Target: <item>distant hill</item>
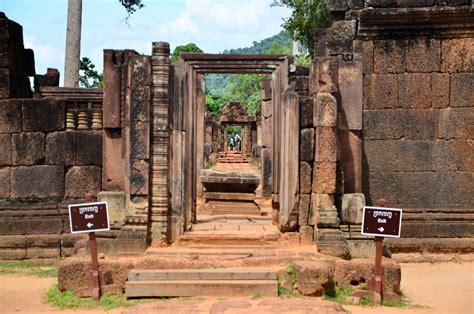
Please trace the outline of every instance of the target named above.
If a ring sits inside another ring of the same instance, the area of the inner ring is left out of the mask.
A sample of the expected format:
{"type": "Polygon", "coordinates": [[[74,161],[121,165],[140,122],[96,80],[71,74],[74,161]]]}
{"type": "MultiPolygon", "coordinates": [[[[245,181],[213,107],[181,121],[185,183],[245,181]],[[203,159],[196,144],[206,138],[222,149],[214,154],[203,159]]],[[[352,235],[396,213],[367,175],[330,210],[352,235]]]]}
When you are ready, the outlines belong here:
{"type": "Polygon", "coordinates": [[[252,46],[249,47],[225,50],[222,52],[225,54],[262,54],[269,50],[273,48],[275,44],[279,46],[289,47],[291,49],[292,45],[292,41],[291,37],[287,35],[284,31],[283,31],[278,34],[268,38],[266,38],[258,42],[256,41],[253,42],[252,46]]]}

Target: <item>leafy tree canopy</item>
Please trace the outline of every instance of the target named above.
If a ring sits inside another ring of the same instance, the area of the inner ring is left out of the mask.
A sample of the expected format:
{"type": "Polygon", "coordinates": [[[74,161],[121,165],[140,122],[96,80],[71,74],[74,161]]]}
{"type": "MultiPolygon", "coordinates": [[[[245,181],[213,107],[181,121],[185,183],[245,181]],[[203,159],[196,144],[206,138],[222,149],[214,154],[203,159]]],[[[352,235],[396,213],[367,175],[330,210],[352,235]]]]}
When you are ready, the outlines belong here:
{"type": "Polygon", "coordinates": [[[195,52],[200,53],[204,52],[195,44],[193,43],[189,43],[186,45],[177,46],[174,50],[170,57],[170,61],[177,61],[181,52],[195,52]]]}
{"type": "Polygon", "coordinates": [[[128,15],[127,18],[132,14],[138,9],[140,9],[144,7],[144,4],[142,4],[142,0],[119,0],[119,1],[121,4],[126,10],[128,15]]]}
{"type": "Polygon", "coordinates": [[[314,44],[313,31],[317,28],[324,28],[329,26],[329,15],[325,0],[274,0],[272,6],[285,6],[293,10],[290,17],[284,20],[282,26],[290,35],[295,40],[300,40],[308,49],[312,58],[314,55],[314,44]]]}
{"type": "Polygon", "coordinates": [[[103,88],[103,73],[99,73],[95,70],[95,66],[88,57],[84,57],[80,60],[79,75],[79,83],[81,87],[90,88],[103,88]]]}

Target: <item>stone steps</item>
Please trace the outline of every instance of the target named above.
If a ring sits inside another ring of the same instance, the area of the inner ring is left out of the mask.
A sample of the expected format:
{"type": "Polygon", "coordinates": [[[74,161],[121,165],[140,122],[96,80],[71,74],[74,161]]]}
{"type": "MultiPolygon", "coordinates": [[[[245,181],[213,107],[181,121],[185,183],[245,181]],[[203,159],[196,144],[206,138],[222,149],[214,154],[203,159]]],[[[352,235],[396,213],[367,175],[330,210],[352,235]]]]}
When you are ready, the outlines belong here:
{"type": "Polygon", "coordinates": [[[245,269],[239,268],[227,268],[225,269],[174,269],[152,270],[131,270],[128,275],[128,280],[125,285],[125,295],[130,298],[137,297],[182,297],[205,296],[250,296],[254,295],[267,296],[277,296],[277,275],[273,270],[252,268],[245,269]]]}
{"type": "Polygon", "coordinates": [[[251,234],[237,234],[222,230],[223,231],[217,230],[211,233],[204,231],[193,231],[187,232],[178,239],[175,245],[182,246],[198,246],[202,245],[207,246],[213,245],[214,246],[229,245],[240,246],[255,245],[270,246],[275,244],[280,238],[280,233],[251,234]]]}
{"type": "Polygon", "coordinates": [[[398,238],[400,239],[394,238],[389,239],[385,239],[385,244],[392,253],[426,253],[424,252],[433,253],[474,253],[474,238],[398,238]]]}

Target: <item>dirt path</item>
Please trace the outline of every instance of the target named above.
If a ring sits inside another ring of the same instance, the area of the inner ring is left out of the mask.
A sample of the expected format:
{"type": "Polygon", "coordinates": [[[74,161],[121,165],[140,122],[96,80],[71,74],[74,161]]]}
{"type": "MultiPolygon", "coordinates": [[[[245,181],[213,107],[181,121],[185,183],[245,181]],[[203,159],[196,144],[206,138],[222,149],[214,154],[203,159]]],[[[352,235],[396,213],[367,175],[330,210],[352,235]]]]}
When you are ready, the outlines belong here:
{"type": "MultiPolygon", "coordinates": [[[[474,261],[469,263],[409,264],[402,264],[402,289],[409,299],[421,307],[415,308],[404,308],[345,306],[343,307],[352,313],[469,313],[474,313],[474,261]]],[[[298,313],[339,312],[341,308],[317,298],[312,300],[304,299],[290,299],[286,300],[269,298],[254,300],[249,298],[231,299],[208,298],[204,301],[182,300],[163,301],[140,305],[128,310],[116,309],[107,313],[118,314],[123,312],[132,313],[170,313],[168,312],[183,313],[190,311],[194,313],[275,313],[276,308],[281,313],[298,313]]],[[[104,310],[71,310],[61,311],[41,303],[41,297],[56,280],[52,278],[44,278],[17,276],[0,276],[0,314],[13,313],[106,313],[104,310]]]]}

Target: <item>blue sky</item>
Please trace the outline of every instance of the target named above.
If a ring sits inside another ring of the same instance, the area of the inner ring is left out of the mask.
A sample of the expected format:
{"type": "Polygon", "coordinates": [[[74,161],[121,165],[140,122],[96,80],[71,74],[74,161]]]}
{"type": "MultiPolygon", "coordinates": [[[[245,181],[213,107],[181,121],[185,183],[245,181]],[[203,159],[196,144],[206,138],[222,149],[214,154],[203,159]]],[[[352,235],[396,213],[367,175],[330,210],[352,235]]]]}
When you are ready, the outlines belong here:
{"type": "MultiPolygon", "coordinates": [[[[276,34],[281,30],[282,18],[290,16],[289,9],[278,7],[270,7],[272,0],[143,0],[145,7],[131,15],[128,26],[125,21],[126,11],[117,0],[83,0],[81,55],[91,58],[98,69],[102,69],[103,49],[134,49],[140,53],[151,54],[151,42],[156,41],[166,41],[170,43],[172,51],[176,46],[193,42],[206,52],[218,53],[226,49],[250,46],[253,41],[258,41],[276,34]]],[[[36,73],[41,74],[45,73],[47,67],[58,68],[62,74],[64,66],[64,54],[67,11],[67,0],[0,0],[0,9],[11,19],[21,24],[23,29],[25,47],[34,49],[35,53],[36,73]]]]}

